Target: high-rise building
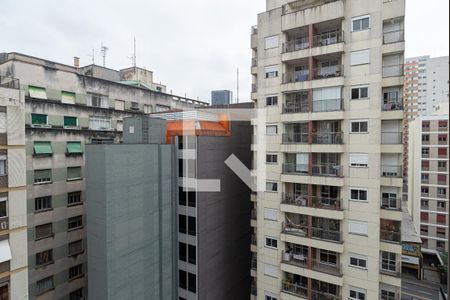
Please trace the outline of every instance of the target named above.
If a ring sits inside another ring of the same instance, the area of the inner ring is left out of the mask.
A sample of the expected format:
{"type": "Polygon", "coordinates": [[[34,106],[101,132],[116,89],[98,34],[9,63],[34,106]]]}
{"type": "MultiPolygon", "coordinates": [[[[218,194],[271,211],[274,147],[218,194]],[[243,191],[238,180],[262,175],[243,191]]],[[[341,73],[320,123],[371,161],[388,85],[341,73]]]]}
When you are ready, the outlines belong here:
{"type": "Polygon", "coordinates": [[[1,53],[0,58],[0,75],[13,77],[20,80],[20,91],[25,97],[26,179],[27,196],[28,282],[29,299],[83,299],[86,295],[87,278],[86,255],[84,156],[84,143],[106,143],[119,142],[122,136],[124,116],[140,116],[148,113],[173,109],[192,108],[206,103],[159,92],[151,86],[151,75],[138,68],[127,69],[119,71],[94,65],[79,68],[17,53],[1,53]],[[139,77],[144,80],[141,85],[139,77]],[[140,74],[129,74],[134,71],[140,74]]]}
{"type": "Polygon", "coordinates": [[[414,225],[420,232],[420,236],[422,240],[422,250],[442,252],[448,251],[448,227],[449,223],[448,216],[449,171],[448,148],[449,144],[448,139],[449,134],[448,125],[448,102],[443,107],[443,108],[428,116],[420,116],[410,122],[409,131],[409,149],[408,202],[409,210],[413,218],[414,225]]]}
{"type": "Polygon", "coordinates": [[[211,92],[211,104],[214,105],[228,105],[232,103],[233,99],[233,95],[232,91],[228,90],[217,90],[211,92]]]}
{"type": "Polygon", "coordinates": [[[299,1],[267,0],[267,11],[258,15],[258,25],[252,28],[251,42],[254,61],[252,71],[253,76],[252,99],[256,101],[259,112],[255,122],[255,138],[252,146],[258,179],[258,192],[250,198],[256,206],[252,222],[255,238],[251,247],[252,253],[253,299],[398,299],[401,293],[401,246],[402,144],[404,35],[405,1],[323,0],[299,1]]]}
{"type": "Polygon", "coordinates": [[[18,79],[0,76],[0,299],[28,299],[28,257],[26,249],[27,243],[27,209],[26,186],[25,151],[25,106],[24,97],[20,90],[20,84],[18,79]]]}

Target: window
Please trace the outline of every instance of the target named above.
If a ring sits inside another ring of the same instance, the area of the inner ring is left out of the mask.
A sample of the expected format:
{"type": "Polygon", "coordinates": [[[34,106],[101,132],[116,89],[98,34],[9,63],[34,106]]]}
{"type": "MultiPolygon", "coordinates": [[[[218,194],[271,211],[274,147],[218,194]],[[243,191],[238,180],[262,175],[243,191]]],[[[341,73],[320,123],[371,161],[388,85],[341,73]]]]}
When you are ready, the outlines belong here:
{"type": "Polygon", "coordinates": [[[178,192],[179,198],[179,202],[178,200],[179,205],[184,206],[186,206],[187,202],[187,192],[185,192],[183,187],[179,187],[178,190],[179,188],[179,194],[178,192]]]}
{"type": "Polygon", "coordinates": [[[352,18],[352,31],[356,31],[365,30],[370,28],[370,17],[371,16],[367,15],[365,16],[364,16],[352,18]]]}
{"type": "Polygon", "coordinates": [[[77,117],[65,116],[64,117],[64,128],[76,128],[78,126],[78,122],[77,117]]]}
{"type": "Polygon", "coordinates": [[[62,103],[71,104],[75,104],[75,101],[76,97],[75,93],[62,91],[61,101],[62,103]]]}
{"type": "Polygon", "coordinates": [[[179,260],[187,262],[187,244],[180,242],[179,243],[179,248],[178,246],[179,251],[178,251],[179,253],[178,258],[179,256],[179,260]]]}
{"type": "Polygon", "coordinates": [[[369,64],[370,62],[370,50],[366,49],[366,50],[355,51],[351,52],[351,66],[366,64],[369,64]]]}
{"type": "Polygon", "coordinates": [[[183,289],[186,289],[187,287],[187,272],[182,270],[179,270],[179,287],[183,289]]]}
{"type": "Polygon", "coordinates": [[[396,295],[394,291],[389,291],[382,289],[381,292],[381,300],[393,300],[397,299],[396,295]]]}
{"type": "Polygon", "coordinates": [[[117,110],[124,111],[125,109],[125,102],[120,100],[115,100],[115,108],[114,106],[115,110],[117,110]]]}
{"type": "Polygon", "coordinates": [[[102,108],[109,108],[107,97],[97,94],[87,94],[87,106],[102,108]]]}
{"type": "Polygon", "coordinates": [[[442,129],[446,129],[448,125],[448,122],[446,121],[439,121],[438,124],[439,128],[442,129]]]}
{"type": "Polygon", "coordinates": [[[0,155],[0,176],[6,176],[7,174],[7,159],[6,155],[0,155]]]}
{"type": "Polygon", "coordinates": [[[364,221],[349,220],[349,233],[352,234],[364,235],[368,235],[368,222],[364,221]]]}
{"type": "Polygon", "coordinates": [[[196,235],[196,218],[194,217],[188,216],[188,234],[194,236],[196,235]]]}
{"type": "Polygon", "coordinates": [[[425,142],[429,142],[430,138],[431,137],[427,134],[423,134],[422,137],[422,141],[425,142]]]}
{"type": "Polygon", "coordinates": [[[170,110],[170,106],[163,105],[157,104],[156,103],[156,107],[155,112],[161,112],[168,111],[170,110]]]}
{"type": "Polygon", "coordinates": [[[420,225],[420,234],[424,235],[428,235],[428,226],[426,225],[420,225]]]}
{"type": "Polygon", "coordinates": [[[53,153],[51,143],[52,142],[49,142],[35,141],[33,145],[33,154],[36,155],[43,155],[41,156],[52,155],[53,153]]]}
{"type": "Polygon", "coordinates": [[[272,78],[278,77],[278,66],[276,65],[272,65],[274,66],[266,66],[265,69],[265,79],[272,78]]]}
{"type": "Polygon", "coordinates": [[[446,232],[446,228],[438,227],[436,227],[436,232],[437,236],[444,236],[445,238],[446,232]]]}
{"type": "Polygon", "coordinates": [[[428,222],[429,218],[429,214],[426,212],[422,212],[421,211],[420,216],[421,221],[428,222]]]}
{"type": "Polygon", "coordinates": [[[264,274],[271,277],[278,278],[279,274],[278,267],[274,265],[268,264],[264,264],[264,274]]]}
{"type": "Polygon", "coordinates": [[[53,263],[53,251],[52,249],[37,253],[36,254],[36,266],[40,266],[48,264],[53,263]]]}
{"type": "Polygon", "coordinates": [[[83,288],[80,288],[74,291],[69,294],[69,300],[80,300],[84,299],[83,292],[83,288]]]}
{"type": "Polygon", "coordinates": [[[446,196],[446,188],[443,188],[439,187],[438,186],[437,191],[438,196],[446,196]]]}
{"type": "Polygon", "coordinates": [[[278,126],[276,125],[266,125],[266,135],[277,135],[278,133],[278,126]]]}
{"type": "Polygon", "coordinates": [[[276,209],[268,208],[264,208],[264,219],[267,220],[277,221],[278,219],[278,210],[276,209]]]}
{"type": "Polygon", "coordinates": [[[354,120],[356,121],[351,121],[350,132],[353,133],[367,133],[368,131],[368,121],[366,120],[354,120]]]}
{"type": "Polygon", "coordinates": [[[188,262],[195,265],[196,263],[196,246],[192,245],[188,245],[188,262]]]}
{"type": "Polygon", "coordinates": [[[46,89],[41,87],[29,86],[29,88],[28,89],[30,98],[41,99],[47,99],[46,89]]]}
{"type": "Polygon", "coordinates": [[[152,107],[153,106],[144,104],[144,112],[145,114],[149,114],[152,113],[152,107]]]}
{"type": "Polygon", "coordinates": [[[6,133],[6,107],[2,106],[0,108],[1,109],[0,114],[0,133],[6,133]]]}
{"type": "Polygon", "coordinates": [[[83,242],[82,240],[79,240],[69,243],[68,248],[68,252],[69,256],[71,256],[79,254],[83,252],[84,251],[83,246],[83,242]]]}
{"type": "Polygon", "coordinates": [[[438,161],[438,168],[446,168],[446,162],[444,161],[438,161]]]}
{"type": "Polygon", "coordinates": [[[429,157],[429,153],[430,149],[428,148],[422,148],[422,157],[429,157]]]}
{"type": "Polygon", "coordinates": [[[446,224],[446,215],[441,214],[437,214],[436,216],[436,220],[438,224],[446,224]]]}
{"type": "Polygon", "coordinates": [[[277,298],[273,295],[267,295],[266,293],[265,298],[265,300],[277,300],[277,298]]]}
{"type": "Polygon", "coordinates": [[[73,180],[77,180],[81,179],[81,167],[68,167],[67,170],[67,179],[68,181],[73,180]]]}
{"type": "Polygon", "coordinates": [[[445,183],[447,180],[447,176],[443,174],[439,174],[438,173],[437,178],[438,183],[445,183]]]}
{"type": "Polygon", "coordinates": [[[52,208],[51,201],[51,196],[44,196],[46,197],[41,197],[35,198],[35,211],[37,212],[45,210],[48,210],[52,208]]]}
{"type": "Polygon", "coordinates": [[[130,109],[133,110],[139,110],[139,103],[137,102],[131,102],[131,106],[130,109]]]}
{"type": "Polygon", "coordinates": [[[266,154],[266,163],[271,164],[277,164],[277,154],[266,154]]]}
{"type": "Polygon", "coordinates": [[[77,191],[75,192],[71,192],[67,194],[67,203],[70,207],[70,205],[75,205],[80,204],[82,203],[81,196],[81,191],[77,191]]]}
{"type": "Polygon", "coordinates": [[[0,218],[3,218],[8,216],[7,202],[7,198],[5,197],[0,197],[0,218]]]}
{"type": "Polygon", "coordinates": [[[31,114],[31,119],[32,125],[47,125],[47,115],[41,114],[31,114]]]}
{"type": "Polygon", "coordinates": [[[429,206],[429,200],[422,199],[421,202],[421,208],[428,208],[429,206]]]}
{"type": "Polygon", "coordinates": [[[353,87],[351,90],[351,99],[353,100],[364,99],[368,98],[368,87],[366,86],[362,86],[364,87],[353,87]]]}
{"type": "Polygon", "coordinates": [[[93,117],[91,116],[89,120],[89,129],[94,130],[111,130],[111,120],[110,118],[102,117],[93,117]]]}
{"type": "Polygon", "coordinates": [[[366,290],[354,287],[350,287],[349,290],[349,299],[354,300],[366,300],[366,290]]]}
{"type": "Polygon", "coordinates": [[[277,192],[277,182],[266,182],[266,192],[277,192]]]}
{"type": "Polygon", "coordinates": [[[272,36],[270,37],[266,37],[265,40],[265,49],[270,49],[279,47],[279,37],[277,36],[272,36]]]}
{"type": "Polygon", "coordinates": [[[277,249],[277,239],[270,237],[266,237],[265,239],[265,243],[266,247],[271,248],[277,249]]]}
{"type": "Polygon", "coordinates": [[[367,267],[367,256],[355,254],[350,254],[350,266],[352,266],[366,269],[367,267]]]}
{"type": "Polygon", "coordinates": [[[82,264],[80,264],[69,268],[68,273],[69,271],[69,280],[72,280],[81,277],[83,275],[82,264]]]}
{"type": "Polygon", "coordinates": [[[438,156],[445,156],[443,157],[447,156],[447,149],[445,148],[438,148],[438,156]]]}
{"type": "Polygon", "coordinates": [[[39,225],[35,227],[35,240],[37,240],[53,236],[52,225],[52,223],[48,223],[48,224],[39,225]]]}
{"type": "Polygon", "coordinates": [[[396,270],[396,254],[394,253],[383,251],[381,253],[381,260],[382,258],[381,265],[381,269],[386,271],[395,272],[396,270]]]}
{"type": "Polygon", "coordinates": [[[266,106],[274,106],[278,105],[278,96],[266,96],[266,106]]]}
{"type": "Polygon", "coordinates": [[[74,217],[70,217],[68,220],[68,230],[72,230],[80,228],[83,226],[82,221],[82,216],[76,216],[74,217]]]}
{"type": "Polygon", "coordinates": [[[355,188],[350,188],[350,200],[357,201],[367,201],[368,199],[368,191],[367,189],[355,188]]]}
{"type": "Polygon", "coordinates": [[[191,273],[188,273],[188,290],[194,293],[196,293],[196,275],[191,273]]]}
{"type": "Polygon", "coordinates": [[[438,141],[441,142],[447,142],[447,135],[438,135],[438,141]]]}
{"type": "Polygon", "coordinates": [[[337,263],[337,256],[336,252],[320,249],[320,254],[319,259],[320,257],[320,262],[325,264],[332,265],[336,265],[337,263]]]}
{"type": "Polygon", "coordinates": [[[429,179],[429,174],[421,174],[421,182],[424,183],[428,183],[429,179]]]}
{"type": "Polygon", "coordinates": [[[52,173],[51,169],[46,169],[44,170],[35,170],[34,173],[34,183],[37,184],[51,183],[52,179],[52,173]]]}
{"type": "Polygon", "coordinates": [[[185,215],[180,215],[182,214],[178,215],[178,218],[179,232],[185,234],[187,233],[187,219],[185,215]]]}
{"type": "Polygon", "coordinates": [[[427,161],[423,161],[422,160],[421,165],[422,170],[428,170],[429,168],[429,163],[431,162],[427,161]]]}
{"type": "Polygon", "coordinates": [[[66,147],[66,154],[69,155],[78,155],[83,153],[82,146],[81,147],[81,142],[75,141],[71,142],[67,142],[66,147]]]}
{"type": "Polygon", "coordinates": [[[350,163],[350,167],[368,168],[368,154],[360,154],[350,153],[349,158],[350,163]]]}
{"type": "Polygon", "coordinates": [[[36,294],[38,295],[50,290],[54,289],[53,276],[51,276],[46,278],[45,278],[36,282],[36,294]]]}

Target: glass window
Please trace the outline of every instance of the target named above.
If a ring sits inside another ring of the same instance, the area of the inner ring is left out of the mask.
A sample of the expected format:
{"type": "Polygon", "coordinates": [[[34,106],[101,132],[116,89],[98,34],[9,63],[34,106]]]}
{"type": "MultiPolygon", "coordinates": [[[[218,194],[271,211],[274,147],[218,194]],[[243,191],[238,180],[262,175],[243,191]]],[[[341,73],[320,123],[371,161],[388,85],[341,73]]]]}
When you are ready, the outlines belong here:
{"type": "Polygon", "coordinates": [[[68,219],[68,230],[71,230],[81,228],[83,225],[82,220],[82,216],[76,216],[68,219]]]}
{"type": "Polygon", "coordinates": [[[36,294],[38,294],[38,295],[43,293],[54,288],[53,276],[51,276],[40,280],[36,282],[36,294]]]}
{"type": "Polygon", "coordinates": [[[266,96],[266,106],[276,106],[278,103],[278,96],[266,96]]]}
{"type": "Polygon", "coordinates": [[[72,280],[81,277],[83,275],[82,264],[80,264],[69,268],[69,280],[72,280]]]}
{"type": "Polygon", "coordinates": [[[42,170],[35,170],[34,173],[34,183],[37,184],[47,183],[51,183],[52,179],[52,173],[51,169],[46,169],[42,170]]]}
{"type": "Polygon", "coordinates": [[[266,191],[269,192],[277,192],[277,183],[275,182],[266,182],[266,191]]]}
{"type": "Polygon", "coordinates": [[[35,240],[42,239],[48,237],[53,236],[52,225],[52,223],[48,223],[48,224],[39,225],[35,227],[35,240]]]}
{"type": "Polygon", "coordinates": [[[352,21],[352,31],[356,31],[365,30],[370,28],[370,16],[362,16],[364,17],[353,18],[352,21]]]}
{"type": "Polygon", "coordinates": [[[62,95],[61,100],[62,103],[71,104],[75,104],[76,96],[76,94],[71,92],[62,91],[62,95]]]}
{"type": "Polygon", "coordinates": [[[32,114],[31,113],[32,125],[46,125],[47,123],[47,115],[41,114],[32,114]]]}
{"type": "Polygon", "coordinates": [[[51,209],[52,208],[51,201],[51,196],[44,196],[46,197],[41,197],[35,198],[35,211],[39,211],[51,209]]]}
{"type": "Polygon", "coordinates": [[[68,167],[67,170],[67,180],[76,180],[81,179],[81,167],[68,167]]]}
{"type": "Polygon", "coordinates": [[[52,249],[41,252],[37,253],[36,254],[36,266],[40,266],[45,264],[49,264],[53,262],[53,251],[52,249]]]}
{"type": "Polygon", "coordinates": [[[83,252],[83,241],[81,240],[77,240],[79,241],[76,241],[69,243],[69,255],[71,256],[79,254],[83,252]]]}
{"type": "Polygon", "coordinates": [[[64,127],[67,128],[73,128],[78,126],[78,122],[77,117],[65,116],[64,117],[64,127]]]}
{"type": "Polygon", "coordinates": [[[76,191],[78,192],[72,192],[68,193],[67,197],[67,201],[68,205],[73,205],[80,204],[82,203],[81,196],[81,191],[76,191]]]}
{"type": "Polygon", "coordinates": [[[179,248],[178,246],[179,252],[179,260],[184,261],[186,262],[187,260],[187,245],[185,243],[179,242],[179,248]]]}
{"type": "Polygon", "coordinates": [[[368,121],[351,121],[351,133],[367,133],[368,131],[368,121]]]}

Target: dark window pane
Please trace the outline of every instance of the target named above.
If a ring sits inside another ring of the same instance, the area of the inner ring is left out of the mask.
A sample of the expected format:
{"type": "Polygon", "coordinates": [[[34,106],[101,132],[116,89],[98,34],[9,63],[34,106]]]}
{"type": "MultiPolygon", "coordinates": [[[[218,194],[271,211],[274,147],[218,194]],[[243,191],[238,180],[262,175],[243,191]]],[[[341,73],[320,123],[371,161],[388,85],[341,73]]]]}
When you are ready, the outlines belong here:
{"type": "Polygon", "coordinates": [[[186,255],[187,257],[186,250],[187,252],[186,245],[186,244],[181,242],[179,242],[179,259],[182,261],[186,261],[186,255]]]}

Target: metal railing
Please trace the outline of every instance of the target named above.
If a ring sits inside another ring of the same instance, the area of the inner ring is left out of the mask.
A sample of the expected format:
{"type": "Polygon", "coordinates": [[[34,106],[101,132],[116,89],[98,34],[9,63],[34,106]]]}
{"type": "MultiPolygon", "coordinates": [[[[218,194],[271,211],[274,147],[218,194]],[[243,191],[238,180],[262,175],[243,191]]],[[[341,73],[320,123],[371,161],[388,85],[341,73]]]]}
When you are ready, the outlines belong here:
{"type": "Polygon", "coordinates": [[[313,69],[313,79],[325,79],[329,78],[340,77],[344,75],[343,69],[344,71],[344,69],[343,65],[335,65],[337,66],[322,67],[313,69]]]}
{"type": "Polygon", "coordinates": [[[257,218],[257,213],[255,209],[252,209],[251,212],[251,218],[252,220],[256,220],[257,218]]]}
{"type": "Polygon", "coordinates": [[[336,242],[341,242],[341,234],[339,231],[329,230],[324,229],[320,228],[313,227],[311,228],[312,232],[312,235],[310,235],[314,238],[322,240],[326,240],[336,242]]]}
{"type": "Polygon", "coordinates": [[[288,174],[299,174],[308,175],[309,171],[308,170],[309,166],[306,164],[285,163],[284,163],[283,166],[283,173],[288,174]]]}
{"type": "Polygon", "coordinates": [[[382,76],[385,77],[390,77],[403,76],[403,64],[400,64],[396,65],[390,65],[382,66],[382,76]]]}
{"type": "Polygon", "coordinates": [[[343,31],[339,30],[335,30],[335,31],[328,32],[321,34],[320,34],[313,36],[313,47],[318,47],[331,45],[343,42],[344,40],[344,35],[343,31]]]}
{"type": "Polygon", "coordinates": [[[286,133],[282,134],[282,143],[287,144],[304,144],[309,142],[309,134],[307,133],[286,133]]]}
{"type": "Polygon", "coordinates": [[[290,52],[292,52],[307,49],[310,47],[309,38],[310,37],[301,37],[303,38],[298,38],[293,40],[287,41],[287,42],[283,44],[283,50],[285,53],[290,52]]]}
{"type": "Polygon", "coordinates": [[[391,111],[404,110],[403,101],[402,99],[397,99],[399,100],[393,100],[383,101],[382,108],[383,111],[391,111]]]}
{"type": "Polygon", "coordinates": [[[311,299],[314,300],[337,300],[341,299],[341,297],[336,295],[330,294],[325,292],[314,290],[312,292],[311,299]]]}
{"type": "Polygon", "coordinates": [[[341,200],[336,198],[325,197],[315,196],[316,197],[312,197],[312,203],[313,207],[323,209],[340,210],[341,208],[341,200]]]}
{"type": "Polygon", "coordinates": [[[393,43],[400,42],[404,41],[404,30],[393,30],[395,31],[384,32],[383,35],[383,44],[389,44],[393,43]]]}
{"type": "Polygon", "coordinates": [[[401,132],[382,132],[381,135],[381,143],[384,144],[402,144],[403,137],[403,133],[401,132]]]}
{"type": "Polygon", "coordinates": [[[384,177],[389,177],[398,178],[402,177],[402,166],[388,165],[382,165],[381,168],[381,176],[384,177]]]}
{"type": "Polygon", "coordinates": [[[0,76],[0,87],[14,89],[20,89],[20,84],[19,79],[14,78],[5,76],[0,76]]]}
{"type": "Polygon", "coordinates": [[[303,101],[305,102],[289,102],[285,104],[283,104],[283,113],[304,113],[309,112],[309,105],[308,101],[303,101]]]}
{"type": "Polygon", "coordinates": [[[313,112],[321,112],[338,111],[342,111],[343,109],[343,100],[339,98],[337,99],[333,99],[317,100],[313,100],[312,105],[313,103],[313,109],[312,107],[313,112]]]}
{"type": "Polygon", "coordinates": [[[343,143],[342,139],[343,133],[341,132],[317,132],[312,134],[312,143],[315,144],[341,144],[343,143]]]}
{"type": "Polygon", "coordinates": [[[287,252],[286,251],[282,251],[282,262],[296,265],[302,267],[307,268],[308,266],[308,256],[303,253],[291,251],[287,252]]]}
{"type": "Polygon", "coordinates": [[[341,0],[324,0],[306,4],[305,5],[303,0],[299,1],[292,1],[288,4],[284,4],[282,7],[282,15],[284,15],[294,13],[308,9],[314,8],[319,6],[326,5],[332,2],[343,1],[341,0]]]}
{"type": "Polygon", "coordinates": [[[282,222],[282,232],[289,234],[305,237],[306,236],[308,236],[308,226],[305,224],[303,224],[299,225],[288,222],[282,222]]]}
{"type": "Polygon", "coordinates": [[[300,71],[287,72],[283,74],[283,83],[287,83],[304,82],[309,80],[309,70],[298,70],[300,71]]]}
{"type": "Polygon", "coordinates": [[[305,207],[308,206],[308,195],[297,194],[293,193],[283,193],[282,198],[282,202],[283,204],[287,204],[305,207]]]}
{"type": "Polygon", "coordinates": [[[381,201],[381,207],[382,209],[393,210],[401,210],[401,198],[383,198],[382,196],[381,201]]]}
{"type": "Polygon", "coordinates": [[[318,259],[313,259],[311,260],[312,264],[312,269],[313,269],[320,272],[334,275],[338,276],[342,276],[342,275],[339,264],[330,264],[323,262],[318,259]]]}
{"type": "Polygon", "coordinates": [[[399,232],[387,230],[380,229],[380,239],[384,241],[399,242],[397,243],[401,242],[401,232],[399,232]]]}
{"type": "Polygon", "coordinates": [[[306,286],[303,286],[299,284],[289,282],[285,280],[283,280],[282,283],[282,291],[288,293],[300,296],[306,298],[308,294],[308,290],[306,286]]]}
{"type": "Polygon", "coordinates": [[[330,163],[328,164],[317,164],[312,166],[312,175],[317,176],[325,176],[338,177],[342,176],[342,169],[340,165],[334,163],[330,163]]]}

